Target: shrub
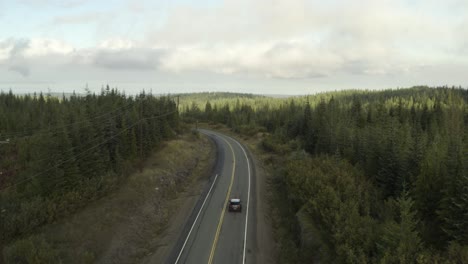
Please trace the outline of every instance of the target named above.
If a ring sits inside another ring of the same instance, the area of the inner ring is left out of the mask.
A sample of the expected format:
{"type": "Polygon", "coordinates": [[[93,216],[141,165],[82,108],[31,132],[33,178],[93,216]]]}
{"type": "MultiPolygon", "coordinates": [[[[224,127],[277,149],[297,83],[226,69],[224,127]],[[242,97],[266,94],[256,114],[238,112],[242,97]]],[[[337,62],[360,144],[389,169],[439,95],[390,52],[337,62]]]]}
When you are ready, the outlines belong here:
{"type": "Polygon", "coordinates": [[[18,240],[11,245],[4,248],[3,252],[4,258],[5,263],[26,263],[30,264],[43,263],[61,263],[61,261],[57,251],[49,244],[43,236],[30,236],[30,237],[23,239],[18,240]]]}

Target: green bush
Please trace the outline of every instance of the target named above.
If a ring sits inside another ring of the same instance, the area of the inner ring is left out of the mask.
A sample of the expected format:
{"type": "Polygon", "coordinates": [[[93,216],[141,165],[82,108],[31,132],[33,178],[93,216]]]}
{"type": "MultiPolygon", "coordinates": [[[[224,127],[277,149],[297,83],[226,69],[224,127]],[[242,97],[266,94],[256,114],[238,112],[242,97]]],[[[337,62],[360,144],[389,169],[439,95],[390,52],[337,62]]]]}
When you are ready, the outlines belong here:
{"type": "Polygon", "coordinates": [[[253,136],[261,132],[266,132],[266,130],[264,127],[250,124],[248,125],[240,125],[237,132],[241,133],[241,134],[249,136],[253,136]]]}
{"type": "Polygon", "coordinates": [[[200,132],[198,130],[194,129],[191,130],[191,135],[194,140],[196,140],[200,138],[200,132]]]}
{"type": "Polygon", "coordinates": [[[266,152],[270,152],[278,154],[284,154],[288,153],[292,151],[289,145],[287,144],[282,143],[274,137],[273,136],[269,136],[265,138],[261,141],[261,146],[266,152]]]}
{"type": "Polygon", "coordinates": [[[32,236],[25,239],[18,240],[11,245],[4,248],[3,253],[5,263],[26,264],[34,264],[57,263],[61,263],[61,261],[58,253],[46,240],[43,236],[32,236]]]}

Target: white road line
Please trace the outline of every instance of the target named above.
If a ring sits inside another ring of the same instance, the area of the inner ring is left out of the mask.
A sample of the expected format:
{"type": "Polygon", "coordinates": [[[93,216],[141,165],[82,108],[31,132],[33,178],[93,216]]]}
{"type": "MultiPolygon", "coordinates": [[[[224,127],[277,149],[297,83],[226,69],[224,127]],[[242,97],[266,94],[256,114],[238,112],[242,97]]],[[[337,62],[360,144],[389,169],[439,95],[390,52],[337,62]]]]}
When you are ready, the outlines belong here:
{"type": "Polygon", "coordinates": [[[244,148],[242,146],[237,140],[233,139],[239,146],[242,150],[245,156],[247,161],[248,173],[248,177],[249,181],[248,186],[247,207],[245,225],[244,236],[243,255],[243,262],[241,263],[245,264],[246,262],[246,249],[247,239],[248,221],[249,209],[250,197],[250,193],[251,175],[250,164],[249,159],[244,148]]]}
{"type": "Polygon", "coordinates": [[[177,264],[180,258],[187,243],[193,229],[203,208],[210,194],[218,176],[218,174],[217,173],[210,188],[198,213],[195,220],[194,221],[185,241],[181,249],[175,262],[175,264],[177,264]]]}

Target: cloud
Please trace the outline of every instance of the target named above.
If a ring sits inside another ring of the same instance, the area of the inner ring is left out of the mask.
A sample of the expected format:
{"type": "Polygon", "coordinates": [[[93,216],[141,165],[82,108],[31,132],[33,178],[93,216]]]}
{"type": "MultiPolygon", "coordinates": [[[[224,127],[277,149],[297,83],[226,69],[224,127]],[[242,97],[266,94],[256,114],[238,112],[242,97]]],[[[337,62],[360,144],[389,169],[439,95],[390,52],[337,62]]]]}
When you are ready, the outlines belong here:
{"type": "Polygon", "coordinates": [[[43,56],[51,54],[59,54],[63,55],[68,54],[74,51],[74,47],[66,42],[55,39],[34,38],[29,41],[27,49],[24,50],[24,56],[27,57],[43,56]]]}
{"type": "Polygon", "coordinates": [[[168,17],[163,27],[157,30],[149,37],[151,41],[173,45],[173,44],[190,43],[236,42],[263,41],[288,38],[304,30],[314,24],[315,19],[307,10],[307,1],[303,0],[295,1],[273,1],[259,0],[255,1],[239,0],[226,0],[212,7],[200,7],[184,5],[176,6],[170,10],[168,17]]]}
{"type": "Polygon", "coordinates": [[[26,58],[49,55],[52,54],[68,54],[74,51],[74,47],[67,43],[56,39],[41,38],[25,39],[13,39],[11,38],[9,39],[0,40],[0,60],[5,59],[26,58]]]}
{"type": "Polygon", "coordinates": [[[54,39],[35,38],[31,39],[16,39],[11,38],[0,40],[0,61],[8,71],[15,72],[24,77],[30,76],[32,72],[32,67],[39,68],[44,68],[44,64],[48,67],[55,65],[65,64],[71,59],[71,55],[75,50],[72,46],[62,41],[54,39]]]}
{"type": "Polygon", "coordinates": [[[28,62],[24,60],[23,53],[28,49],[29,45],[29,41],[24,39],[13,39],[9,38],[11,39],[0,40],[0,62],[6,66],[8,70],[14,72],[18,73],[22,76],[25,77],[29,76],[30,72],[28,62]]]}
{"type": "MultiPolygon", "coordinates": [[[[468,17],[466,17],[457,27],[457,33],[455,37],[457,45],[456,50],[456,51],[460,53],[461,56],[466,57],[468,54],[468,17]]],[[[468,7],[467,10],[468,12],[468,7]]]]}
{"type": "Polygon", "coordinates": [[[339,72],[362,75],[405,74],[408,70],[408,63],[390,56],[391,52],[371,45],[367,45],[367,53],[349,50],[337,50],[331,46],[310,43],[306,40],[290,40],[288,41],[271,41],[246,45],[242,44],[197,45],[171,49],[161,60],[161,69],[174,72],[193,71],[205,71],[223,74],[259,75],[264,77],[286,79],[300,79],[317,78],[331,76],[339,72]]]}
{"type": "Polygon", "coordinates": [[[55,17],[52,21],[53,24],[63,25],[70,24],[76,24],[91,23],[99,21],[102,19],[103,13],[93,12],[91,13],[87,13],[75,15],[61,16],[55,17]]]}
{"type": "Polygon", "coordinates": [[[23,52],[29,47],[29,40],[23,39],[8,39],[1,42],[0,46],[2,46],[9,50],[8,58],[17,57],[22,56],[23,52]]]}
{"type": "Polygon", "coordinates": [[[7,39],[9,40],[0,40],[0,61],[3,61],[9,59],[11,53],[14,47],[14,44],[11,39],[7,39]]]}
{"type": "Polygon", "coordinates": [[[280,78],[304,78],[319,77],[328,75],[335,69],[339,68],[341,63],[340,58],[331,54],[321,54],[312,47],[300,41],[280,41],[278,42],[271,42],[259,43],[247,45],[243,44],[206,46],[207,45],[178,48],[172,50],[161,61],[161,68],[170,71],[180,72],[183,71],[206,71],[225,74],[233,74],[260,75],[265,77],[280,78]]]}
{"type": "Polygon", "coordinates": [[[137,42],[128,39],[120,38],[111,38],[113,39],[108,39],[101,41],[101,43],[97,46],[102,49],[115,50],[127,50],[133,48],[137,46],[137,42]]]}
{"type": "Polygon", "coordinates": [[[28,77],[30,74],[30,70],[28,66],[23,64],[16,64],[9,66],[8,69],[10,71],[16,72],[23,76],[24,77],[28,77]]]}
{"type": "Polygon", "coordinates": [[[21,3],[29,6],[40,7],[51,6],[65,8],[75,8],[82,5],[86,4],[90,0],[20,0],[21,3]]]}
{"type": "Polygon", "coordinates": [[[161,57],[165,51],[155,49],[151,49],[129,48],[131,49],[117,50],[100,50],[95,53],[93,61],[93,64],[99,67],[116,70],[120,70],[124,69],[129,70],[155,70],[160,63],[161,57]]]}
{"type": "MultiPolygon", "coordinates": [[[[368,75],[405,74],[413,67],[422,64],[438,63],[442,60],[449,60],[452,55],[450,51],[462,41],[448,41],[456,30],[454,25],[457,19],[450,17],[448,6],[437,1],[414,1],[414,6],[403,0],[392,1],[388,0],[340,1],[325,2],[316,0],[278,1],[269,1],[225,0],[221,4],[206,8],[201,8],[190,6],[178,6],[171,11],[166,23],[149,37],[149,42],[169,47],[172,51],[163,64],[166,69],[176,71],[208,71],[226,74],[245,73],[256,73],[264,76],[282,78],[307,78],[311,76],[329,76],[339,72],[368,75]]],[[[458,0],[449,0],[453,5],[462,3],[458,0]]]]}

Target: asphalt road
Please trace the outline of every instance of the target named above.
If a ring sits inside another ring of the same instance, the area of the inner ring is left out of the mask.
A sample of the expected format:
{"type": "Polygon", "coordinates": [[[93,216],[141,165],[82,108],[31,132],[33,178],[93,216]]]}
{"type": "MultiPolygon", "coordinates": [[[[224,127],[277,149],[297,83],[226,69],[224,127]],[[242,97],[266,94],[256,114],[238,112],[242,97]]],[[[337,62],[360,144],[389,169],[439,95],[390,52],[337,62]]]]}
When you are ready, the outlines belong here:
{"type": "Polygon", "coordinates": [[[217,162],[211,180],[207,184],[205,192],[201,195],[199,201],[195,207],[180,237],[168,259],[167,263],[192,263],[196,264],[205,263],[221,263],[225,264],[234,263],[254,263],[255,231],[254,189],[254,173],[250,159],[246,149],[234,139],[219,133],[207,130],[200,130],[200,132],[210,137],[217,144],[217,162]],[[227,201],[231,198],[241,198],[242,212],[228,212],[227,201]]]}

